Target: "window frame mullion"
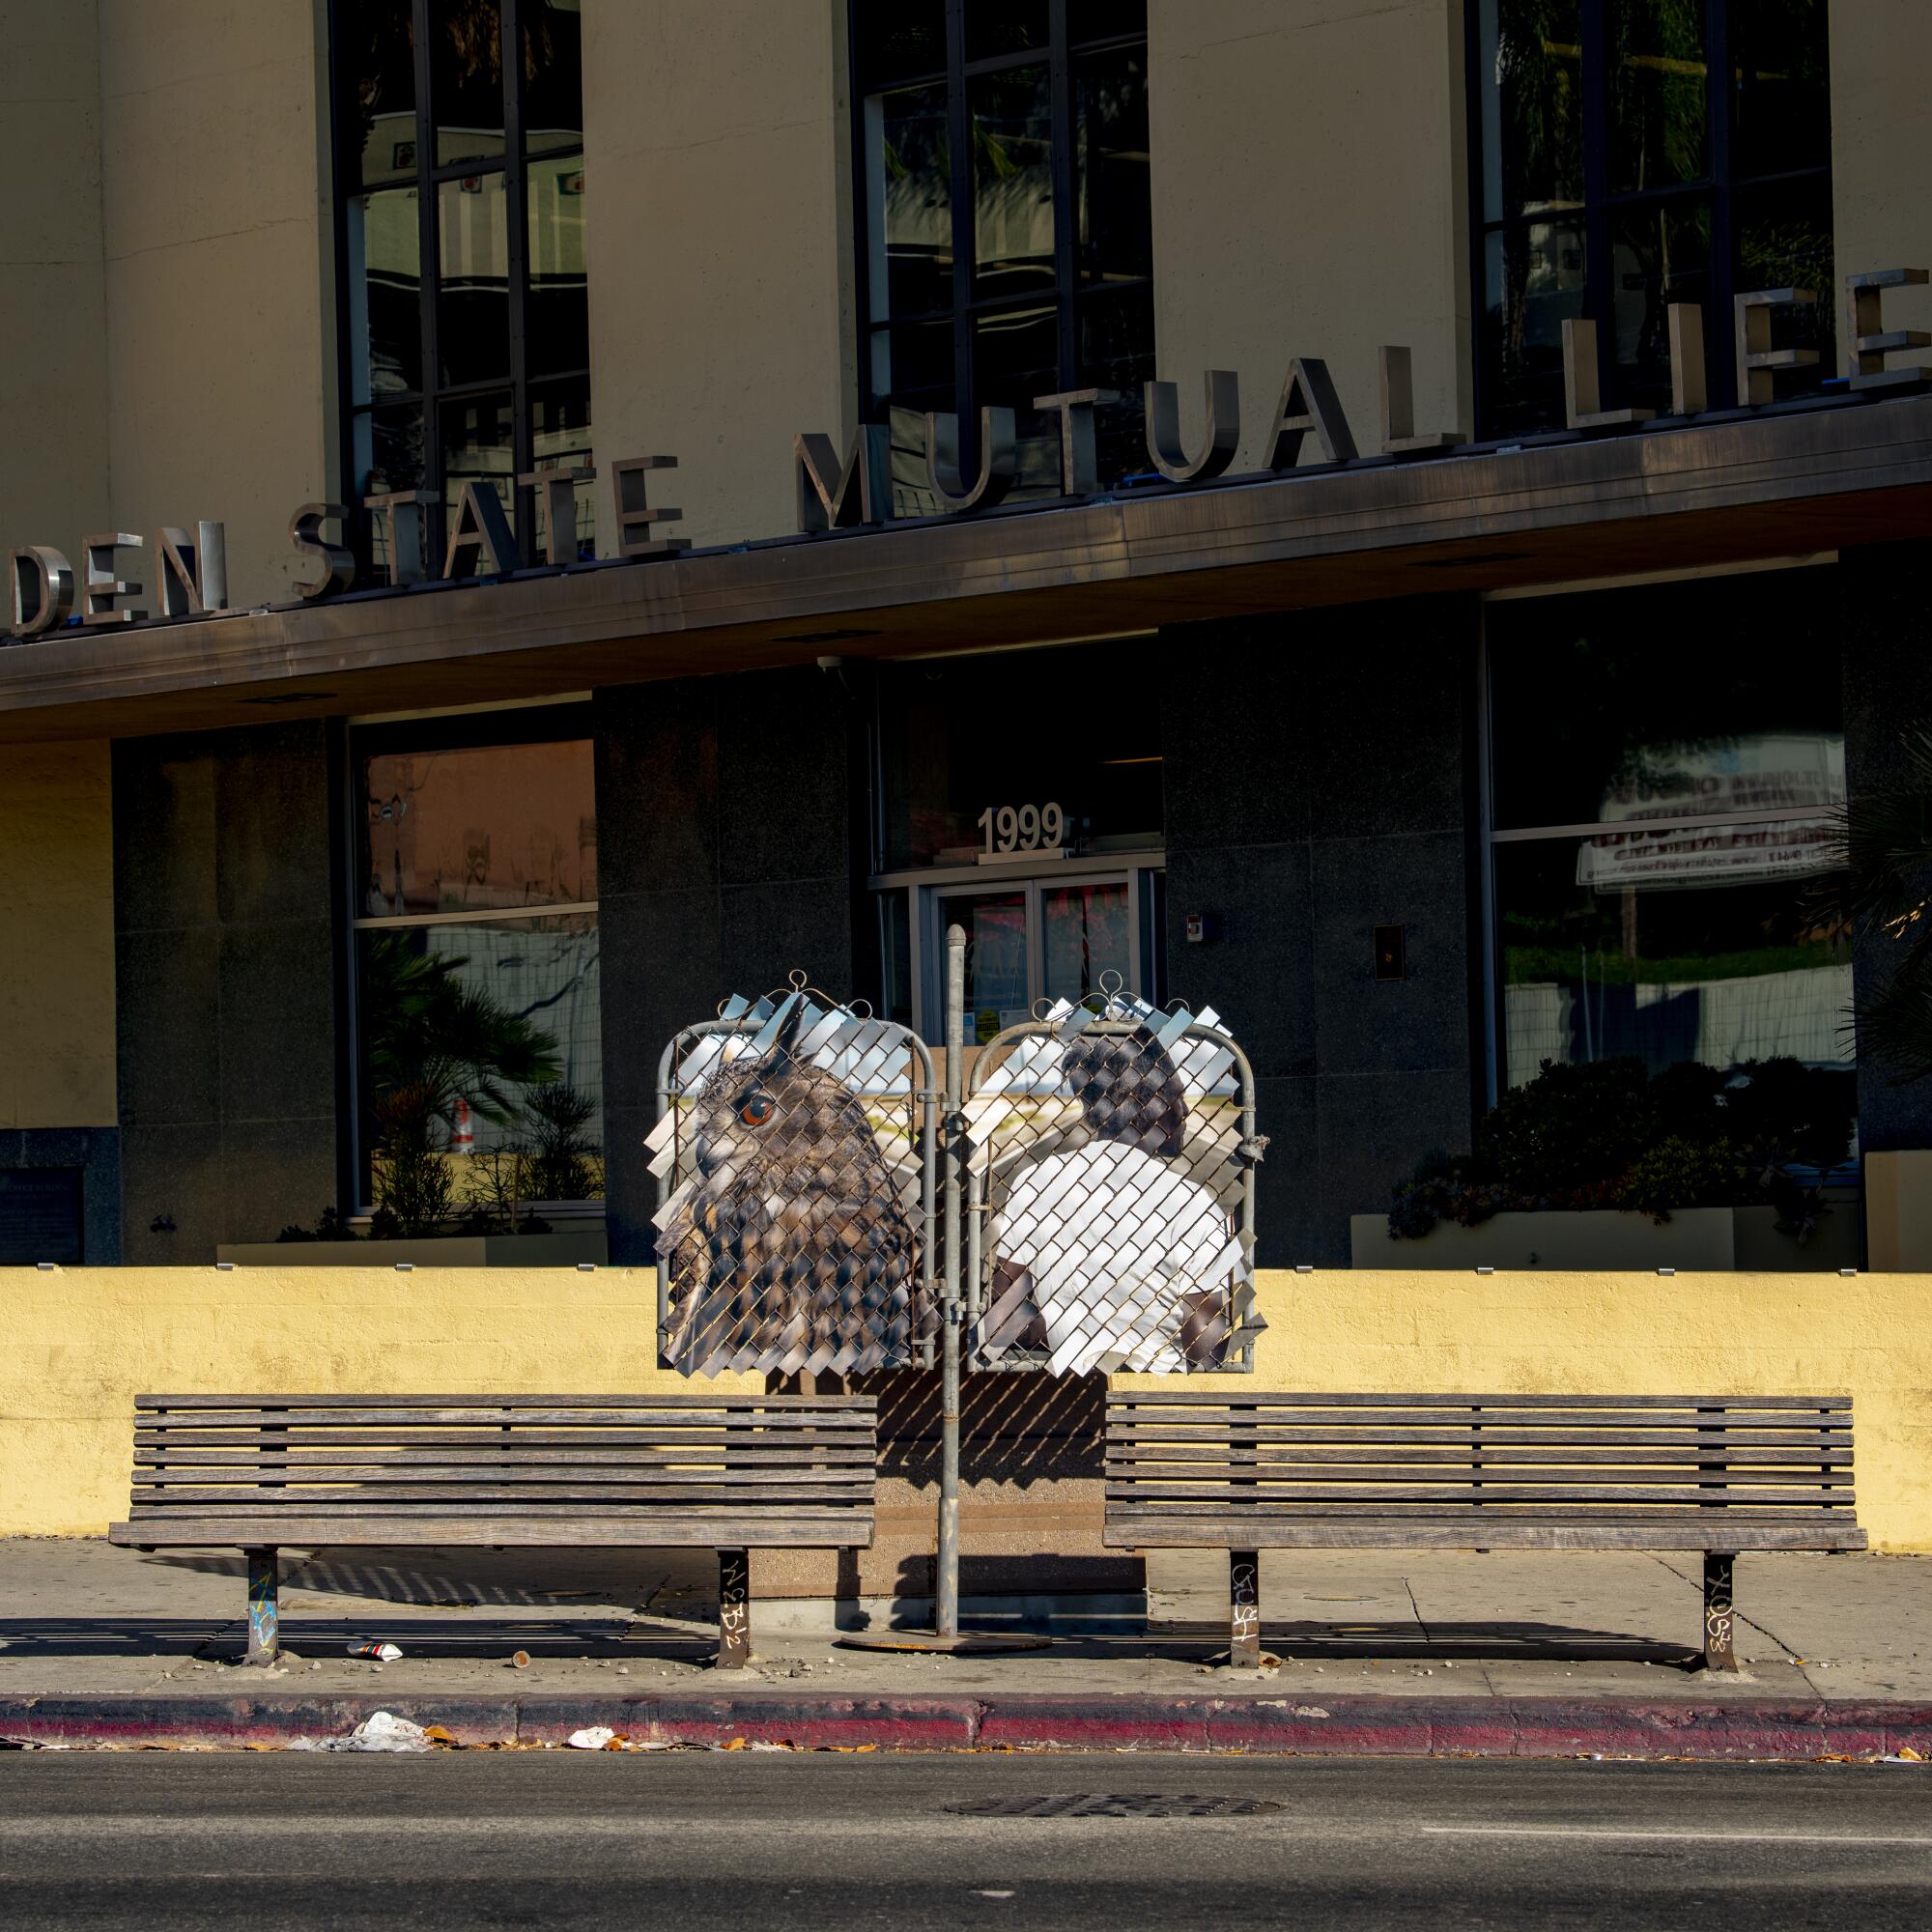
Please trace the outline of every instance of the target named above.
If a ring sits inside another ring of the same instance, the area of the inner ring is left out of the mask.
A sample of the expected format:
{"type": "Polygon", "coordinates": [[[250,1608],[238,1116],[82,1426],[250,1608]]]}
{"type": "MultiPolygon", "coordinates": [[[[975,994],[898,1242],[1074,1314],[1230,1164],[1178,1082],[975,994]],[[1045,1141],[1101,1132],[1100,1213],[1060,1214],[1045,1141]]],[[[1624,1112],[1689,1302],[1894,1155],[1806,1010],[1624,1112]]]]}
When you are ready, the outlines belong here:
{"type": "Polygon", "coordinates": [[[416,103],[416,177],[419,200],[419,245],[420,323],[423,364],[422,489],[434,492],[440,506],[443,490],[439,405],[440,389],[440,347],[437,319],[440,300],[438,240],[439,205],[433,166],[435,109],[432,98],[431,0],[413,0],[416,103]]]}
{"type": "Polygon", "coordinates": [[[512,423],[512,464],[507,491],[519,554],[526,566],[535,562],[533,495],[515,480],[533,469],[526,349],[526,309],[528,291],[528,199],[523,126],[523,48],[521,13],[523,0],[502,0],[500,21],[505,149],[506,228],[506,265],[512,423]]]}
{"type": "Polygon", "coordinates": [[[973,363],[973,319],[969,306],[976,257],[972,157],[972,128],[965,63],[964,0],[945,0],[948,57],[948,107],[952,239],[954,412],[958,419],[961,466],[973,464],[977,457],[977,418],[973,363]]]}
{"type": "Polygon", "coordinates": [[[1058,387],[1065,391],[1078,383],[1078,340],[1075,298],[1078,291],[1075,226],[1075,176],[1073,147],[1078,132],[1072,62],[1066,34],[1066,0],[1049,0],[1049,79],[1052,120],[1051,153],[1053,183],[1054,246],[1057,319],[1058,387]]]}
{"type": "Polygon", "coordinates": [[[1711,173],[1710,290],[1712,312],[1705,325],[1710,395],[1713,405],[1728,394],[1736,403],[1737,373],[1733,331],[1728,322],[1733,306],[1735,276],[1731,194],[1732,103],[1729,7],[1726,0],[1706,0],[1707,111],[1711,173]]]}
{"type": "Polygon", "coordinates": [[[1582,136],[1585,265],[1584,314],[1596,323],[1599,392],[1614,408],[1620,399],[1615,349],[1615,311],[1607,201],[1609,94],[1608,77],[1609,38],[1605,0],[1581,0],[1582,136]]]}

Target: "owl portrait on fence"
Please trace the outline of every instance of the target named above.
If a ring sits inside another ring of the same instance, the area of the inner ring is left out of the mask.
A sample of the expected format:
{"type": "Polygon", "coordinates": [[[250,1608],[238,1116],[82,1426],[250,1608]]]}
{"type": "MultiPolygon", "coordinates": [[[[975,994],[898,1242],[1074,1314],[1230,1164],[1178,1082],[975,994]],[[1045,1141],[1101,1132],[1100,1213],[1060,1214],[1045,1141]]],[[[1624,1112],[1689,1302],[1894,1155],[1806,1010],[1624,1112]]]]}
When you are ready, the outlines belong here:
{"type": "Polygon", "coordinates": [[[848,1374],[905,1362],[930,1317],[921,1293],[917,1236],[901,1201],[900,1186],[855,1092],[796,1052],[800,1009],[795,1007],[777,1039],[765,1053],[720,1061],[694,1094],[691,1145],[696,1179],[659,1238],[658,1251],[669,1270],[669,1311],[664,1359],[686,1374],[742,1370],[848,1374]]]}

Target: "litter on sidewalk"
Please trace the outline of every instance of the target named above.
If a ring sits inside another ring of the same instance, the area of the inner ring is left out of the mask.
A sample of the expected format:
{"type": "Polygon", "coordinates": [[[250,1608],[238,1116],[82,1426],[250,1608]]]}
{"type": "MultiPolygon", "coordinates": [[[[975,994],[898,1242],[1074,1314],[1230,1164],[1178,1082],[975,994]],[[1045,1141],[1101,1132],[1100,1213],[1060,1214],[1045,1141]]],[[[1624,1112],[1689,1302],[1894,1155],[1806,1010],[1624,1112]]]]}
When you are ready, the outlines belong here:
{"type": "Polygon", "coordinates": [[[291,1750],[366,1753],[426,1753],[449,1735],[439,1726],[427,1728],[385,1711],[378,1711],[362,1721],[347,1737],[324,1740],[298,1738],[288,1746],[291,1750]]]}

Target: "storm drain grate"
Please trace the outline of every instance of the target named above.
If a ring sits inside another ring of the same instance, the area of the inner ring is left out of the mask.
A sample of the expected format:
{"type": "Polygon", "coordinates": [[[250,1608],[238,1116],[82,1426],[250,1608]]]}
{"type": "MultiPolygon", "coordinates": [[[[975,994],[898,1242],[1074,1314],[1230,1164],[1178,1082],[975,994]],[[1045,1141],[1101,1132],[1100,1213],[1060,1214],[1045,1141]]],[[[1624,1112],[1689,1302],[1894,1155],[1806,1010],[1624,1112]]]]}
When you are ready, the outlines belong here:
{"type": "Polygon", "coordinates": [[[943,1807],[950,1813],[975,1816],[1049,1818],[1071,1817],[1183,1817],[1246,1816],[1282,1811],[1282,1804],[1263,1799],[1195,1794],[1060,1794],[975,1799],[951,1804],[943,1807]]]}

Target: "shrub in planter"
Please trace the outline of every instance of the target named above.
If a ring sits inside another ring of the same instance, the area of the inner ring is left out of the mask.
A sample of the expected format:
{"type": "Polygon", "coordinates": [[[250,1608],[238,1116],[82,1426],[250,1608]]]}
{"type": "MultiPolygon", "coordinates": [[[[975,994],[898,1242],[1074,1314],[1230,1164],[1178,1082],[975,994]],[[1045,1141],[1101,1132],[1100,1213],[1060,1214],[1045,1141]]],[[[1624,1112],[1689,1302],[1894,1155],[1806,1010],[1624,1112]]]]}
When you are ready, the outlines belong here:
{"type": "Polygon", "coordinates": [[[1795,1163],[1828,1170],[1846,1158],[1853,1118],[1846,1078],[1783,1058],[1744,1064],[1728,1072],[1689,1062],[1651,1075],[1640,1060],[1627,1058],[1582,1064],[1544,1063],[1537,1078],[1510,1091],[1480,1125],[1468,1155],[1431,1154],[1396,1191],[1388,1222],[1392,1237],[1419,1238],[1442,1219],[1473,1226],[1504,1210],[1611,1208],[1645,1212],[1663,1222],[1672,1208],[1776,1204],[1781,1228],[1804,1240],[1824,1211],[1814,1187],[1807,1195],[1787,1170],[1795,1163]]]}
{"type": "Polygon", "coordinates": [[[372,1174],[375,1208],[371,1233],[388,1233],[377,1223],[393,1222],[395,1234],[408,1237],[435,1235],[452,1211],[453,1177],[444,1156],[446,1139],[436,1094],[425,1084],[397,1087],[377,1096],[372,1106],[380,1140],[372,1174]]]}
{"type": "Polygon", "coordinates": [[[536,1198],[561,1202],[592,1199],[602,1190],[597,1168],[598,1145],[582,1132],[596,1112],[596,1102],[564,1082],[548,1082],[532,1088],[525,1097],[525,1114],[535,1141],[530,1162],[530,1186],[536,1198]]]}

